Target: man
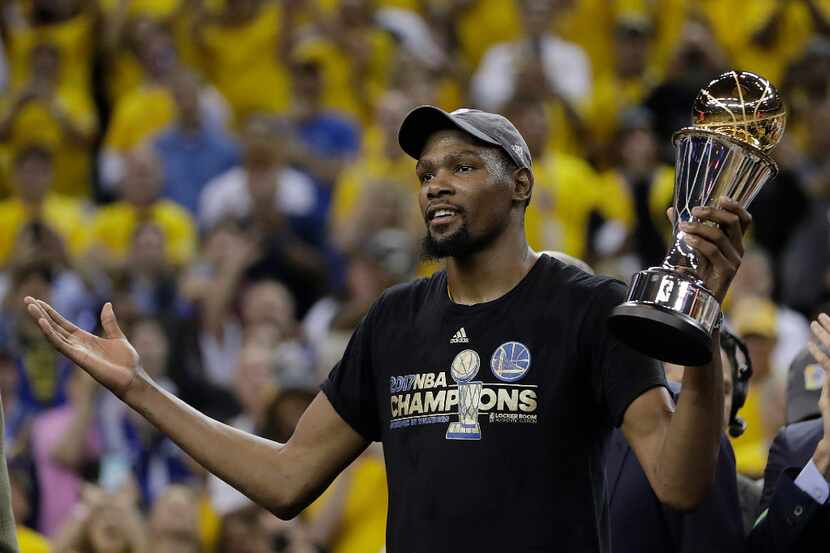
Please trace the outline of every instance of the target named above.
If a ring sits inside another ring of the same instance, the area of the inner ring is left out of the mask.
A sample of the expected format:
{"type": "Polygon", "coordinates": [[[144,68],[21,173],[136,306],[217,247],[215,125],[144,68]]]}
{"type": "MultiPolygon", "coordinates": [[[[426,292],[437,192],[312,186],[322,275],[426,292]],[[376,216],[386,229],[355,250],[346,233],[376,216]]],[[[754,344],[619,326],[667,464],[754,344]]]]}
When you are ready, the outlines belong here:
{"type": "MultiPolygon", "coordinates": [[[[693,513],[683,513],[661,505],[649,486],[643,471],[620,431],[614,431],[605,461],[609,488],[609,501],[612,547],[614,553],[639,552],[688,552],[699,551],[733,553],[742,551],[745,535],[741,514],[734,453],[726,436],[722,436],[713,490],[693,513]]],[[[730,433],[739,433],[744,426],[737,413],[746,396],[747,386],[752,370],[745,347],[738,337],[726,330],[720,331],[724,384],[724,429],[729,428],[730,433]]],[[[753,516],[746,528],[751,528],[753,516]]],[[[754,506],[748,508],[756,515],[754,506]]]]}
{"type": "MultiPolygon", "coordinates": [[[[529,250],[523,231],[524,212],[534,186],[528,147],[513,125],[502,116],[463,108],[450,114],[427,105],[410,112],[400,128],[399,141],[405,152],[418,159],[419,203],[427,226],[426,253],[447,259],[447,269],[425,279],[392,288],[378,300],[354,334],[341,362],[336,366],[285,446],[258,439],[205,417],[154,384],[141,370],[139,359],[119,329],[110,303],[102,311],[103,339],[80,331],[44,302],[27,297],[27,307],[50,342],[170,436],[195,459],[282,518],[295,516],[373,441],[383,441],[389,485],[388,548],[390,552],[454,551],[608,551],[607,506],[601,454],[612,425],[621,425],[660,500],[678,509],[693,509],[709,491],[717,457],[723,405],[720,359],[685,371],[684,390],[676,409],[668,393],[661,365],[624,347],[607,333],[606,317],[624,298],[624,285],[589,275],[529,250]]],[[[682,224],[688,240],[709,261],[704,282],[722,300],[742,256],[742,234],[751,221],[747,212],[724,197],[719,208],[695,208],[694,215],[709,223],[682,224]]]]}
{"type": "MultiPolygon", "coordinates": [[[[750,534],[748,550],[752,553],[783,553],[793,551],[812,553],[827,550],[826,530],[830,525],[830,445],[826,438],[830,433],[830,386],[825,379],[818,403],[821,417],[789,425],[781,429],[770,448],[767,466],[764,475],[764,489],[761,501],[762,512],[750,534]]],[[[830,368],[830,358],[817,344],[826,350],[830,345],[830,317],[822,313],[811,325],[815,341],[808,344],[809,352],[827,372],[830,368]]]]}

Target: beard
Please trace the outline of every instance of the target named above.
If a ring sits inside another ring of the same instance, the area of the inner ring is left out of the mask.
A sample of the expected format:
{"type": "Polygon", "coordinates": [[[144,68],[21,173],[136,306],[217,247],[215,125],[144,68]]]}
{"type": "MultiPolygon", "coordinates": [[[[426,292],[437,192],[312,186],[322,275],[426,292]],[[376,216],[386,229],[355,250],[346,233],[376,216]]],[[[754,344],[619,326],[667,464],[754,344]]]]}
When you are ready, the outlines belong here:
{"type": "Polygon", "coordinates": [[[474,236],[470,233],[465,220],[459,229],[451,234],[440,239],[434,239],[428,228],[420,246],[422,250],[421,258],[426,261],[438,260],[448,257],[463,259],[482,251],[491,245],[501,233],[503,229],[500,225],[496,225],[479,236],[474,236]]]}

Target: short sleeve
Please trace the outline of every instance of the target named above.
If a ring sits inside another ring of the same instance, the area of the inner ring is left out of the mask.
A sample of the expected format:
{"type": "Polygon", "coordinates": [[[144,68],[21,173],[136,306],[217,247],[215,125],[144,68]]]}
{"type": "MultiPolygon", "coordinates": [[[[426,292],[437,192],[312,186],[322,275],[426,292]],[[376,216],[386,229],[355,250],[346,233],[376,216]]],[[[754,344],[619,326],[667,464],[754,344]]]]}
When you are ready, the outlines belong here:
{"type": "Polygon", "coordinates": [[[580,331],[580,345],[582,353],[590,360],[591,377],[595,401],[605,407],[611,422],[617,427],[621,426],[625,412],[631,403],[649,389],[660,386],[668,388],[665,377],[665,372],[661,363],[630,348],[616,339],[610,331],[607,319],[613,308],[622,303],[625,297],[625,287],[620,281],[604,280],[594,289],[592,299],[580,331]]]}
{"type": "Polygon", "coordinates": [[[374,305],[352,336],[341,360],[337,363],[321,386],[322,390],[338,414],[357,432],[369,441],[380,441],[380,426],[376,393],[372,349],[372,336],[377,304],[374,305]]]}

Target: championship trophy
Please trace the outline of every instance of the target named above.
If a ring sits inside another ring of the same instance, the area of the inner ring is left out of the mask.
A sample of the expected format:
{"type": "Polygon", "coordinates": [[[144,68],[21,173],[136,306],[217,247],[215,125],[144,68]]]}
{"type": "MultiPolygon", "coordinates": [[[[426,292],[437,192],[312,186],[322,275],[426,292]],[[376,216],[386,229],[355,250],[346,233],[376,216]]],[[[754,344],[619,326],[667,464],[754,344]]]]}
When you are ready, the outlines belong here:
{"type": "Polygon", "coordinates": [[[482,387],[482,382],[478,381],[472,382],[480,367],[480,358],[474,350],[463,350],[453,360],[450,373],[457,384],[459,421],[450,423],[446,435],[446,439],[459,440],[481,440],[480,426],[478,420],[480,399],[482,387]]]}
{"type": "Polygon", "coordinates": [[[609,318],[610,329],[621,341],[651,357],[681,365],[703,365],[711,359],[713,348],[712,334],[721,317],[720,304],[701,279],[707,260],[687,244],[678,226],[680,222],[700,222],[690,213],[695,206],[714,206],[721,196],[726,196],[746,207],[755,197],[763,185],[777,174],[777,165],[767,154],[782,138],[786,121],[786,114],[780,94],[769,81],[753,73],[730,71],[719,76],[699,92],[693,107],[693,125],[680,130],[672,136],[676,154],[673,243],[661,266],[649,268],[634,275],[628,289],[626,301],[614,309],[609,318]]]}

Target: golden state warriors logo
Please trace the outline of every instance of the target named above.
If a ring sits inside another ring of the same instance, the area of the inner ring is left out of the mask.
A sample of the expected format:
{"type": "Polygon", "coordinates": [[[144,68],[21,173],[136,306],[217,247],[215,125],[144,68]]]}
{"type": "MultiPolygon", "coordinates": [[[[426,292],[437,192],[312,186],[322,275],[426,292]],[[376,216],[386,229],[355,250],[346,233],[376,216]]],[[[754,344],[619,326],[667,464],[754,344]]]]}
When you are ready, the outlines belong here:
{"type": "Polygon", "coordinates": [[[451,377],[458,383],[465,383],[470,381],[477,374],[480,367],[480,359],[478,354],[473,350],[468,349],[462,351],[456,355],[452,362],[451,369],[451,377]]]}
{"type": "Polygon", "coordinates": [[[495,377],[504,382],[514,382],[524,377],[531,365],[531,356],[527,347],[522,343],[511,341],[500,345],[493,354],[491,361],[491,369],[495,377]]]}

